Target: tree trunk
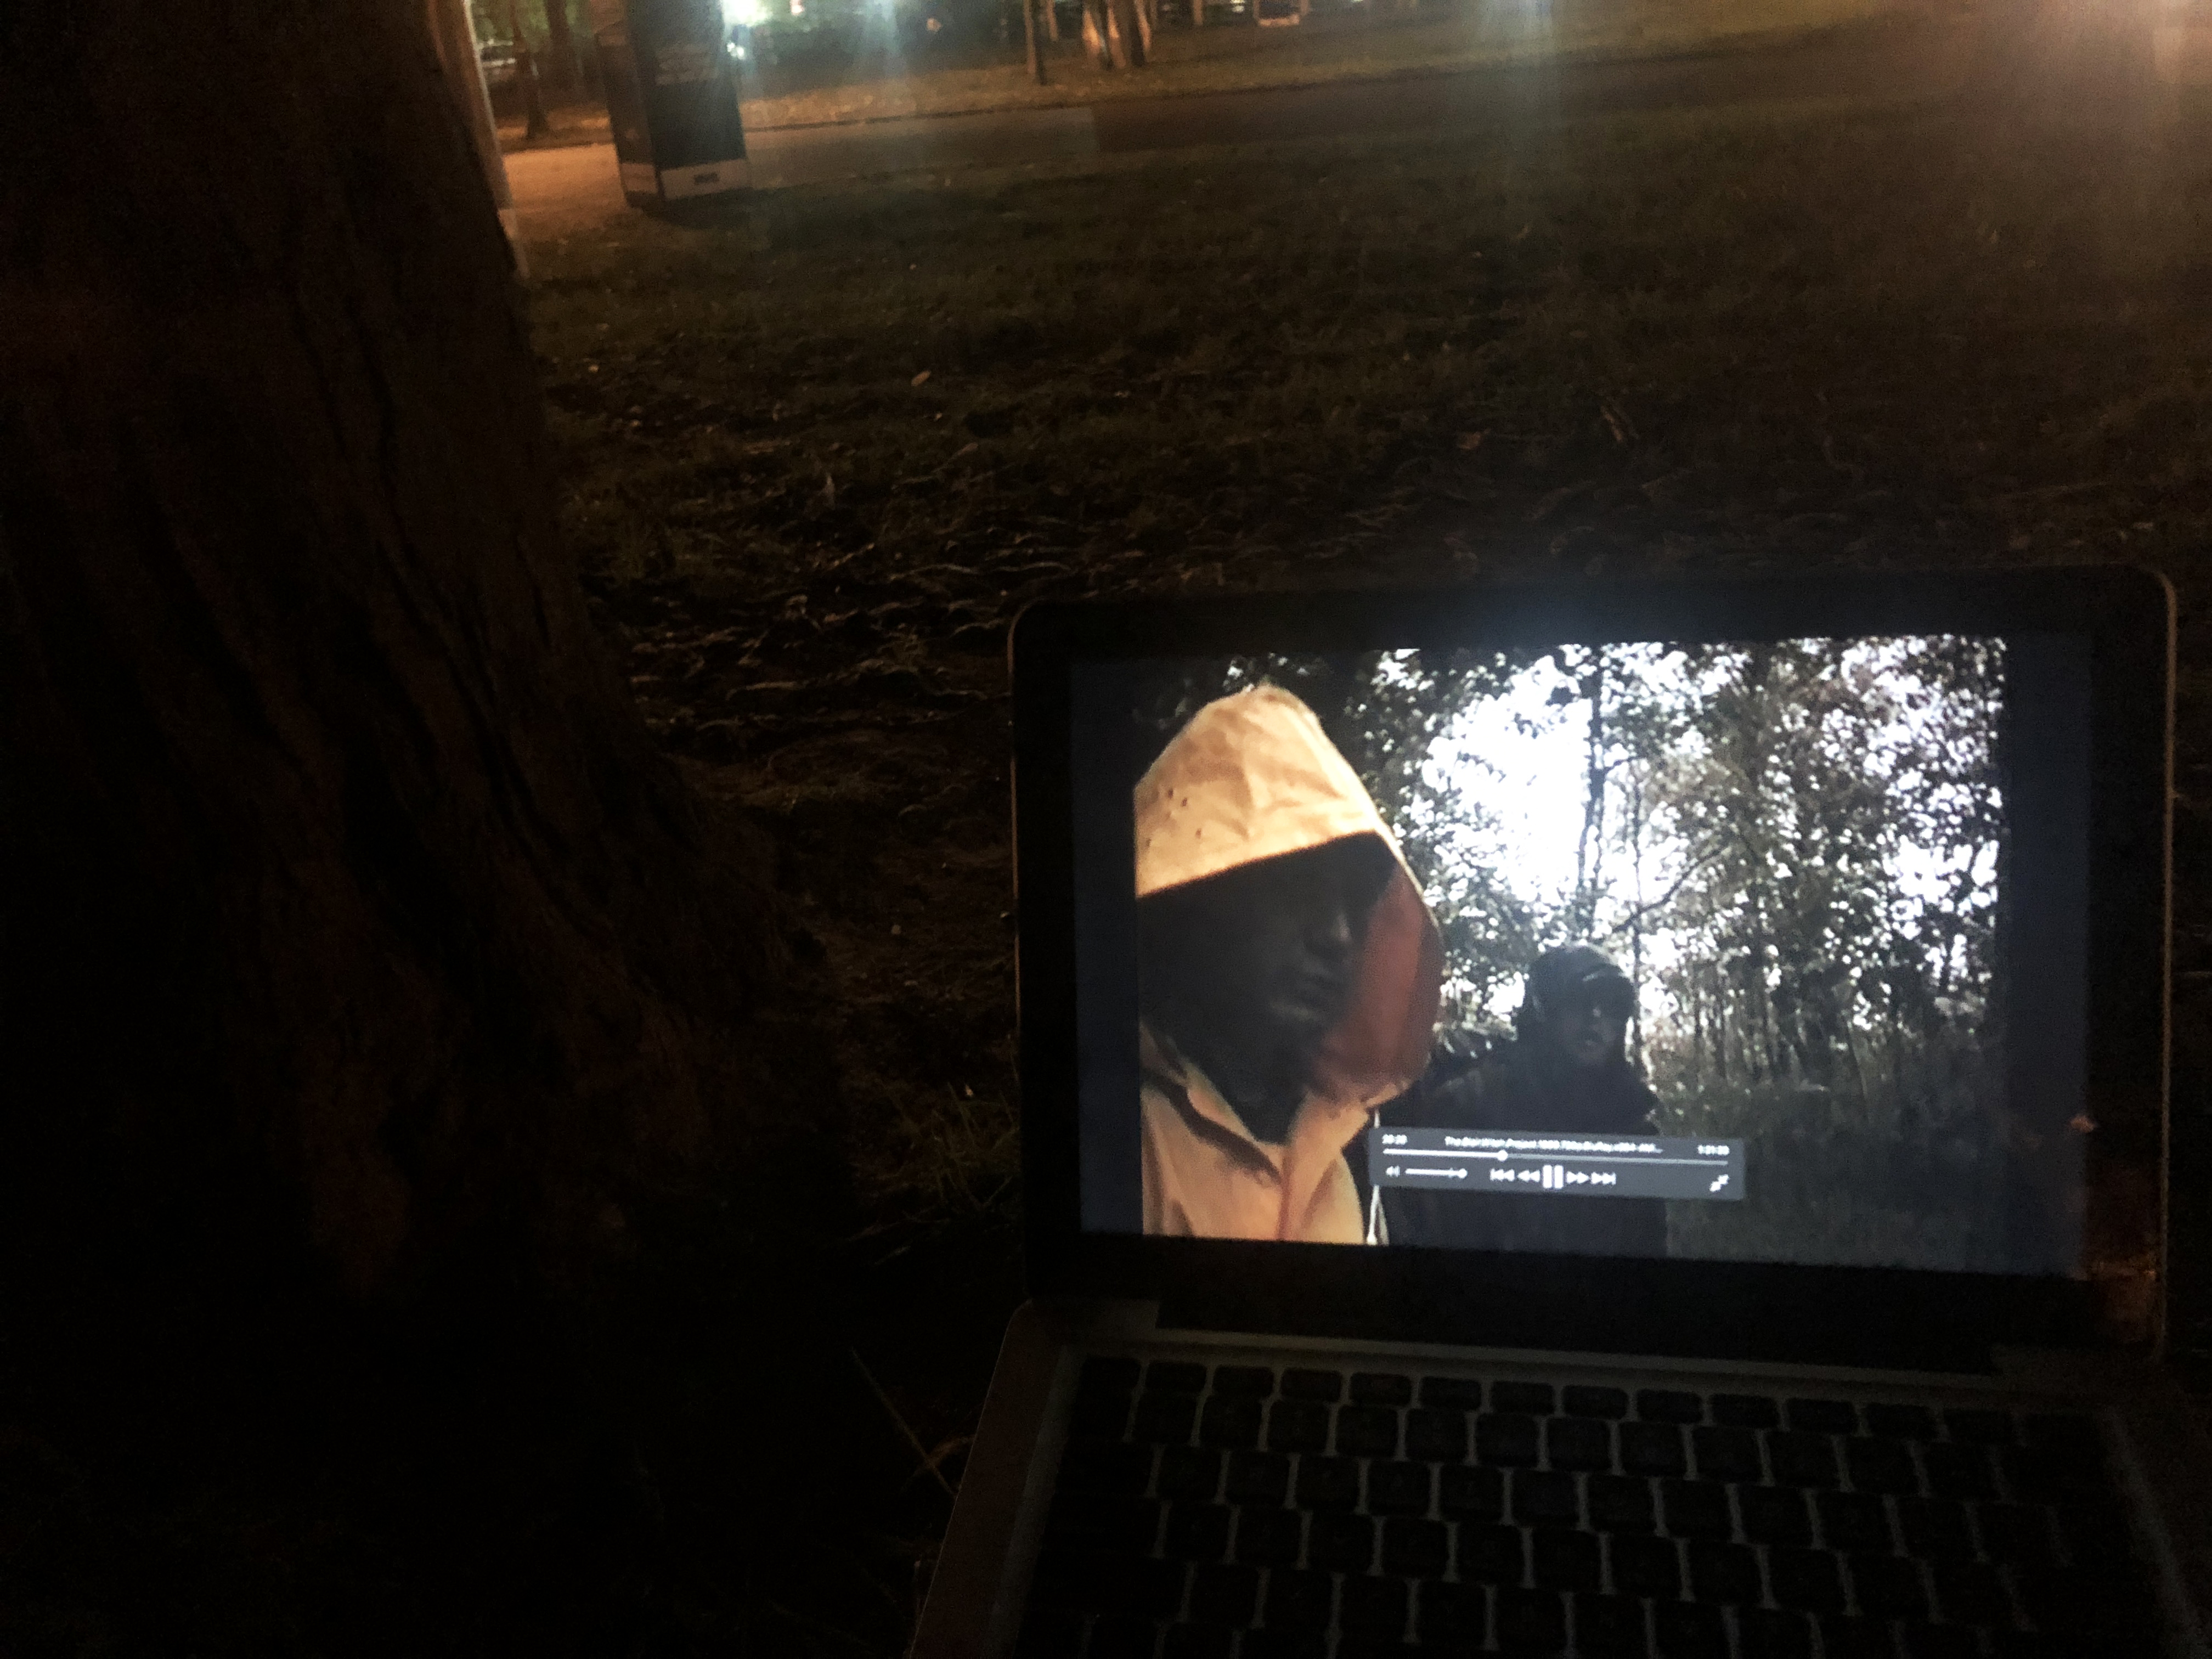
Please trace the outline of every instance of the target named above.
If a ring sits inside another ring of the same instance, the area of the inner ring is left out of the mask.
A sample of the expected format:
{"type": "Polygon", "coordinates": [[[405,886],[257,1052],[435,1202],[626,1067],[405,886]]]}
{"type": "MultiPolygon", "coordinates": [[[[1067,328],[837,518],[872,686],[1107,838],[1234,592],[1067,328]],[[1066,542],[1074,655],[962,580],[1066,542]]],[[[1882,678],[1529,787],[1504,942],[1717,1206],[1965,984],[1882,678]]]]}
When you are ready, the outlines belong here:
{"type": "Polygon", "coordinates": [[[781,1038],[768,1000],[788,969],[758,850],[717,826],[657,753],[591,629],[575,568],[556,536],[550,453],[511,261],[467,135],[441,85],[421,9],[356,0],[280,9],[216,0],[185,30],[148,0],[21,12],[0,56],[0,122],[11,160],[0,190],[0,1221],[65,1261],[58,1237],[173,1253],[197,1234],[305,1239],[357,1290],[402,1288],[463,1259],[564,1275],[622,1252],[631,1209],[750,1157],[805,1179],[807,1112],[826,1107],[805,1044],[781,1038]]]}
{"type": "Polygon", "coordinates": [[[573,102],[581,95],[581,68],[571,27],[567,0],[543,0],[549,34],[547,89],[556,102],[573,102]]]}
{"type": "Polygon", "coordinates": [[[1056,0],[1038,0],[1043,9],[1048,38],[1051,42],[1057,43],[1062,39],[1057,11],[1056,0]]]}
{"type": "Polygon", "coordinates": [[[526,137],[532,140],[549,135],[550,131],[532,54],[521,25],[519,0],[507,0],[507,17],[516,58],[516,74],[523,93],[526,112],[526,137]]]}
{"type": "Polygon", "coordinates": [[[1048,73],[1037,29],[1037,11],[1041,3],[1049,7],[1049,0],[1022,0],[1024,40],[1028,68],[1034,82],[1041,86],[1048,83],[1048,73]]]}

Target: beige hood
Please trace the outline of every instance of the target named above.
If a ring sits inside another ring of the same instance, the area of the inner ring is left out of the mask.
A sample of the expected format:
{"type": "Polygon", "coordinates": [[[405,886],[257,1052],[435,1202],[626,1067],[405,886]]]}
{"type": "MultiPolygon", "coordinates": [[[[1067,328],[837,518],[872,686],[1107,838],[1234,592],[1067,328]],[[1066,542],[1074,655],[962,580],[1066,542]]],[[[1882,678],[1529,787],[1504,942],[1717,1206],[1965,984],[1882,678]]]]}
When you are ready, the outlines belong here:
{"type": "MultiPolygon", "coordinates": [[[[1316,1090],[1294,1120],[1280,1158],[1283,1237],[1302,1237],[1300,1218],[1370,1109],[1407,1088],[1426,1067],[1437,1010],[1442,965],[1439,936],[1395,840],[1360,781],[1299,699],[1277,687],[1263,686],[1216,701],[1195,714],[1146,773],[1135,789],[1136,891],[1145,896],[1257,861],[1358,835],[1376,835],[1389,848],[1399,868],[1369,917],[1357,990],[1349,1012],[1327,1041],[1316,1066],[1316,1090]]],[[[1252,1139],[1224,1103],[1224,1127],[1252,1139]]]]}

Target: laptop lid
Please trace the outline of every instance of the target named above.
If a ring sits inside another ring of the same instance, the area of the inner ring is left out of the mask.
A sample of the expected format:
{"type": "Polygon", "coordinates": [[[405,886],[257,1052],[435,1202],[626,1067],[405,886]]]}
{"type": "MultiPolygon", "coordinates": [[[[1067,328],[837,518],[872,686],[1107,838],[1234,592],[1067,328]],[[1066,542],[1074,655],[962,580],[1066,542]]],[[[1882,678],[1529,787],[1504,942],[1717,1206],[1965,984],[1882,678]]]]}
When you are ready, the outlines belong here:
{"type": "Polygon", "coordinates": [[[2120,569],[2039,571],[1317,595],[1031,609],[1012,640],[1027,1262],[1035,1293],[1158,1300],[1167,1324],[1594,1351],[1978,1370],[1997,1346],[2154,1345],[2162,1310],[2172,597],[2158,577],[2120,569]],[[1331,975],[1297,955],[1317,890],[1352,916],[1358,962],[1331,975]]]}

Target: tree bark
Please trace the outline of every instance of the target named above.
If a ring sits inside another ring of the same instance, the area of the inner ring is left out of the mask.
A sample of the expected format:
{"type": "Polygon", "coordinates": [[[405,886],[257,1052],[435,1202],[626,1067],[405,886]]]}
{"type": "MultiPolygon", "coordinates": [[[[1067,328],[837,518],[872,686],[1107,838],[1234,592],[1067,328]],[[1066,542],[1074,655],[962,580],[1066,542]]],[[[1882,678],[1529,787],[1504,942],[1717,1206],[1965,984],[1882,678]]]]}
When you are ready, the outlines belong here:
{"type": "Polygon", "coordinates": [[[0,184],[0,1223],[62,1260],[61,1237],[176,1252],[193,1236],[304,1241],[356,1291],[403,1290],[465,1259],[562,1277],[622,1254],[632,1211],[751,1157],[805,1179],[809,1126],[830,1095],[770,1001],[789,966],[760,850],[715,823],[657,753],[591,629],[577,573],[555,532],[549,450],[510,258],[468,137],[441,83],[421,9],[353,0],[274,7],[214,0],[184,32],[150,0],[22,9],[0,28],[0,123],[12,161],[0,184]]]}

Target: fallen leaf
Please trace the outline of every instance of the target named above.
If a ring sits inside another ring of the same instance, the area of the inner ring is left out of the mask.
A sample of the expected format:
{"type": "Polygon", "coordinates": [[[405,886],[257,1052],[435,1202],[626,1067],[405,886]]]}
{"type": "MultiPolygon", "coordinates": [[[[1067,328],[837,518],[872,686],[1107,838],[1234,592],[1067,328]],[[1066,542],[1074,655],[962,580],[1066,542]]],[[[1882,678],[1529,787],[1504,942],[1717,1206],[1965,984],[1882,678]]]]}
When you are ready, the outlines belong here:
{"type": "Polygon", "coordinates": [[[977,442],[970,441],[956,452],[952,459],[957,460],[977,451],[980,447],[977,442]]]}
{"type": "Polygon", "coordinates": [[[912,379],[911,383],[913,386],[918,387],[925,384],[931,377],[931,371],[925,369],[916,374],[912,379]]]}
{"type": "Polygon", "coordinates": [[[1486,432],[1479,431],[1460,433],[1456,439],[1456,447],[1464,452],[1474,452],[1480,447],[1486,436],[1486,432]]]}

